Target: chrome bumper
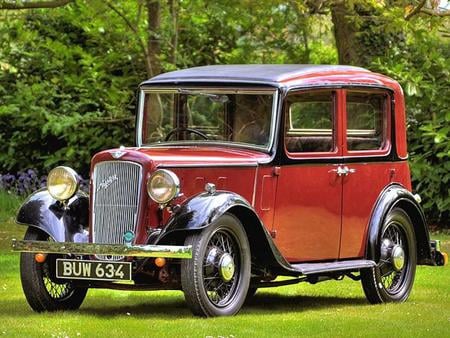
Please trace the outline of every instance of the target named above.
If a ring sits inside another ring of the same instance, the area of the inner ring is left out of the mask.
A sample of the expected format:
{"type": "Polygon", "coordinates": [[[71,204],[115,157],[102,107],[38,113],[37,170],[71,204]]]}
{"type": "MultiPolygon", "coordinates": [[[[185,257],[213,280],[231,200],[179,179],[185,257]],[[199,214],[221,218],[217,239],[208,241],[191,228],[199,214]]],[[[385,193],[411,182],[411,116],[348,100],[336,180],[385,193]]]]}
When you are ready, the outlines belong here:
{"type": "Polygon", "coordinates": [[[59,242],[33,241],[18,240],[12,239],[12,250],[18,252],[29,252],[40,253],[63,254],[86,255],[111,255],[122,256],[145,257],[179,258],[186,259],[192,258],[192,246],[176,246],[154,245],[133,245],[107,244],[85,243],[59,242]]]}

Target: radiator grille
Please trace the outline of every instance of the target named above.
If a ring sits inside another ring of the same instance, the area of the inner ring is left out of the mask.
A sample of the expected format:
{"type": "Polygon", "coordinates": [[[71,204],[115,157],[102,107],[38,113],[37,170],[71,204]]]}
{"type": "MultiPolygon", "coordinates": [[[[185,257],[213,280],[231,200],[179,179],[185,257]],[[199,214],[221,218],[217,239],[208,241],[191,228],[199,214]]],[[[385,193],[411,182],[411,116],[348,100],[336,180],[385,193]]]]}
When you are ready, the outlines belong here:
{"type": "MultiPolygon", "coordinates": [[[[121,161],[110,161],[97,164],[94,169],[93,178],[93,204],[92,217],[93,243],[119,244],[123,243],[123,236],[126,231],[131,231],[135,232],[137,222],[140,193],[140,189],[142,177],[142,170],[141,166],[133,162],[121,161]]],[[[111,258],[109,259],[119,259],[119,257],[111,258]]]]}

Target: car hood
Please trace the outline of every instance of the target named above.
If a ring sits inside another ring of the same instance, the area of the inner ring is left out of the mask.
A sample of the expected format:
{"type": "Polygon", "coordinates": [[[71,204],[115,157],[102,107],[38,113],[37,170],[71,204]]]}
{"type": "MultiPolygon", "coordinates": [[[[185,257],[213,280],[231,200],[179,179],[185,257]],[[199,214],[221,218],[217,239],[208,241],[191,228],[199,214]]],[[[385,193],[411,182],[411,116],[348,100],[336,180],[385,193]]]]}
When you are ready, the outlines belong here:
{"type": "Polygon", "coordinates": [[[237,148],[223,147],[189,146],[173,146],[171,147],[120,148],[103,151],[95,155],[92,164],[102,161],[121,160],[137,162],[143,164],[150,164],[154,167],[200,166],[255,166],[261,163],[266,163],[270,161],[270,155],[259,151],[237,148]]]}

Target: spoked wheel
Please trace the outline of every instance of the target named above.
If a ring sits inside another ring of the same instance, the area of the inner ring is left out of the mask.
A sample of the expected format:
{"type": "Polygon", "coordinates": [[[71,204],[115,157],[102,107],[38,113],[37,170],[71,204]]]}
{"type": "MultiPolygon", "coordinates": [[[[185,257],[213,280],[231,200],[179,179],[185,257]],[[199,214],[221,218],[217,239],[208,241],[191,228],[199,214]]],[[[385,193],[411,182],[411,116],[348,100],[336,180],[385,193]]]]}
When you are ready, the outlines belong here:
{"type": "Polygon", "coordinates": [[[189,260],[183,260],[181,268],[181,281],[186,301],[194,314],[202,316],[213,316],[232,315],[238,312],[243,304],[246,297],[250,279],[250,272],[251,264],[249,243],[243,226],[237,218],[230,214],[224,214],[219,220],[202,231],[186,238],[185,244],[193,246],[193,258],[189,260]]]}
{"type": "Polygon", "coordinates": [[[371,303],[394,302],[398,302],[405,301],[409,296],[414,280],[417,259],[415,235],[412,224],[408,216],[402,209],[396,208],[391,211],[388,215],[381,231],[380,240],[379,255],[380,259],[375,268],[363,270],[361,272],[361,278],[364,291],[367,298],[371,303]]]}
{"type": "MultiPolygon", "coordinates": [[[[75,310],[79,308],[83,301],[87,292],[87,288],[75,288],[71,280],[58,280],[55,275],[56,259],[55,255],[48,255],[44,263],[40,263],[36,262],[34,253],[21,253],[20,268],[22,287],[27,300],[32,309],[38,312],[64,310],[75,310]]],[[[25,234],[25,240],[33,240],[44,241],[51,240],[49,236],[43,232],[30,227],[25,234]]]]}

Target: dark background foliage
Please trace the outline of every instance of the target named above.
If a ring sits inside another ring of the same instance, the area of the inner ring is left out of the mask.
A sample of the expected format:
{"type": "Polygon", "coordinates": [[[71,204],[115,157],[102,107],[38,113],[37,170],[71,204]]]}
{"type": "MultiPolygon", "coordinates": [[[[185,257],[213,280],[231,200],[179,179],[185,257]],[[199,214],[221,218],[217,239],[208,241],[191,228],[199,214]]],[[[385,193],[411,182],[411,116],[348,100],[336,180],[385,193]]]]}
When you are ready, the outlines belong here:
{"type": "Polygon", "coordinates": [[[70,165],[84,177],[88,178],[90,159],[95,152],[107,148],[134,144],[135,93],[138,83],[157,73],[196,65],[238,63],[341,63],[359,65],[388,75],[398,80],[404,88],[407,101],[409,148],[414,190],[421,194],[427,216],[432,224],[449,227],[450,194],[449,93],[450,58],[449,19],[419,15],[405,21],[405,8],[392,1],[289,1],[268,0],[261,3],[249,0],[213,1],[196,0],[190,1],[120,1],[78,0],[57,9],[0,11],[0,175],[13,174],[17,180],[33,168],[35,177],[43,176],[53,167],[60,164],[70,165]]]}

